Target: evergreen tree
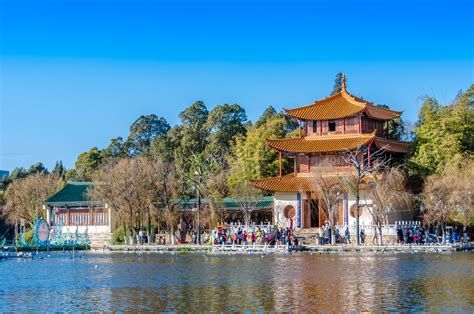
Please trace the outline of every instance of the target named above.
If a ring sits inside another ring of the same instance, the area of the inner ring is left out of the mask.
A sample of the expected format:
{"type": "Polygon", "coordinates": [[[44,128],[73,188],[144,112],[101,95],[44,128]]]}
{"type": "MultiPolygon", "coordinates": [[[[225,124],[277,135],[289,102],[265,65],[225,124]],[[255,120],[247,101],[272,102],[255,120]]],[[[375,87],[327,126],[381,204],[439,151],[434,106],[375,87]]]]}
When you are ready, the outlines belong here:
{"type": "Polygon", "coordinates": [[[71,177],[74,175],[74,179],[78,179],[80,181],[92,181],[94,173],[98,168],[102,160],[101,153],[97,148],[98,147],[94,147],[86,152],[80,154],[77,159],[75,163],[75,170],[76,174],[67,172],[71,177]]]}
{"type": "Polygon", "coordinates": [[[60,177],[64,177],[66,171],[61,160],[59,161],[57,161],[52,171],[53,174],[56,174],[60,176],[60,177]]]}
{"type": "MultiPolygon", "coordinates": [[[[126,151],[130,156],[134,156],[138,155],[142,153],[149,153],[150,146],[153,139],[160,136],[164,136],[169,130],[170,126],[166,120],[153,114],[149,114],[151,115],[141,116],[131,125],[130,129],[130,133],[125,143],[123,144],[126,151]]],[[[117,138],[114,144],[116,145],[121,142],[117,138]]]]}
{"type": "Polygon", "coordinates": [[[332,95],[331,96],[336,94],[342,90],[342,80],[343,74],[340,72],[336,74],[335,80],[333,85],[333,89],[330,95],[332,95]]]}

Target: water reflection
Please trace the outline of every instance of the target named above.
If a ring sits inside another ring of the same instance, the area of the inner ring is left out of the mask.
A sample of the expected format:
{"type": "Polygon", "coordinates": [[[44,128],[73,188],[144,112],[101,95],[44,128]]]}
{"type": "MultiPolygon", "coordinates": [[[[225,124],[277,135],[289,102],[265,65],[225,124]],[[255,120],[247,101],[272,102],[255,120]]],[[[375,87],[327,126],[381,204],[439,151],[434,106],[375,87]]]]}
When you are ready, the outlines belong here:
{"type": "Polygon", "coordinates": [[[304,253],[289,255],[238,255],[221,256],[198,254],[112,254],[96,255],[83,253],[73,259],[69,254],[58,253],[42,260],[1,262],[2,282],[0,289],[0,311],[90,311],[94,310],[109,311],[243,311],[370,311],[376,309],[390,311],[410,310],[415,311],[474,311],[474,268],[473,255],[462,253],[441,255],[431,254],[409,254],[364,256],[338,255],[312,255],[304,253]]]}

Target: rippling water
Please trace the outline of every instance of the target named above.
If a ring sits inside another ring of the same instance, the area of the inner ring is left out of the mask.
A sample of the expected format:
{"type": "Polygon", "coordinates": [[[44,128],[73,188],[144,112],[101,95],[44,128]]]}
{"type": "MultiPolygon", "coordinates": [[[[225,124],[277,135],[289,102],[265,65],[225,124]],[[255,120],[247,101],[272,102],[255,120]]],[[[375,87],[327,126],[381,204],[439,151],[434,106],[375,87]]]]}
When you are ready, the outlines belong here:
{"type": "Polygon", "coordinates": [[[416,311],[474,311],[474,255],[467,253],[443,254],[404,254],[364,256],[358,255],[311,255],[305,252],[289,255],[232,255],[224,256],[190,253],[174,254],[102,254],[80,253],[74,260],[69,253],[56,253],[47,258],[36,260],[11,260],[0,262],[0,312],[9,311],[190,311],[342,311],[353,310],[368,311],[379,310],[398,311],[402,309],[416,311]]]}

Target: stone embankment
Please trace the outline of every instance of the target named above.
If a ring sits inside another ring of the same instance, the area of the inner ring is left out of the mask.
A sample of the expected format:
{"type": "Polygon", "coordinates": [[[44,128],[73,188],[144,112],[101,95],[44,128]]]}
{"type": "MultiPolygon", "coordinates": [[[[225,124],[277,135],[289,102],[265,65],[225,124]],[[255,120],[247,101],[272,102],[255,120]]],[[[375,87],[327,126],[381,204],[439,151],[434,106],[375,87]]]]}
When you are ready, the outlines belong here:
{"type": "Polygon", "coordinates": [[[254,252],[271,253],[300,252],[298,251],[326,254],[334,254],[347,252],[354,253],[424,253],[455,252],[456,248],[450,245],[431,245],[427,246],[417,245],[393,245],[381,246],[365,245],[361,246],[351,245],[306,245],[295,247],[288,247],[281,245],[276,247],[260,246],[221,246],[199,245],[111,245],[93,249],[93,251],[102,252],[194,252],[202,252],[225,253],[231,252],[238,253],[249,253],[254,252]]]}

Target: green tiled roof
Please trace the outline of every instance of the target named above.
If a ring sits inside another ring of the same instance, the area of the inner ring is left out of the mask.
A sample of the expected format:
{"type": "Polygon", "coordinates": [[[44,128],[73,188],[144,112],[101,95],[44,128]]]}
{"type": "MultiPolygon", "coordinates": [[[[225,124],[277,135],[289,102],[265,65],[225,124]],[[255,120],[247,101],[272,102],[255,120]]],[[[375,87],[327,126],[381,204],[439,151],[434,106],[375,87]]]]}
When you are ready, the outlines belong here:
{"type": "MultiPolygon", "coordinates": [[[[239,200],[235,198],[224,198],[223,201],[224,208],[222,209],[229,210],[239,210],[239,200]]],[[[273,205],[273,196],[264,196],[258,201],[257,208],[262,209],[271,208],[273,205]]],[[[198,201],[197,197],[192,199],[179,199],[181,209],[185,209],[185,208],[197,206],[198,201]]],[[[201,199],[201,204],[204,205],[208,203],[207,199],[201,199]]]]}
{"type": "Polygon", "coordinates": [[[94,184],[90,182],[68,182],[62,189],[55,194],[48,198],[43,204],[49,205],[68,204],[77,204],[81,203],[85,204],[92,203],[87,197],[86,190],[94,184]]]}

